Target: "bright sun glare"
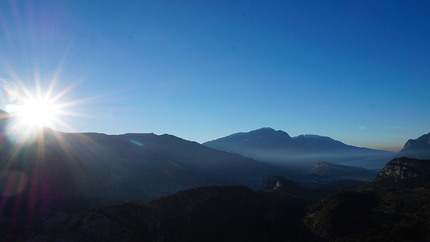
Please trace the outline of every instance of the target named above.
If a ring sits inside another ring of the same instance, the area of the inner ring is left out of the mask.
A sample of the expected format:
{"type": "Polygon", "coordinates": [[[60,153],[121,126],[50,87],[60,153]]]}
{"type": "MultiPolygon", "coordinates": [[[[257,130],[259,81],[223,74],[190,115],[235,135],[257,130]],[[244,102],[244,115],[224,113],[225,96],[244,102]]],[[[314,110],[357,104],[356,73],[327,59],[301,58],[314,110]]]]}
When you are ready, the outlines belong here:
{"type": "Polygon", "coordinates": [[[61,115],[62,108],[62,104],[58,102],[58,98],[51,98],[50,95],[41,95],[33,96],[26,91],[26,95],[16,95],[17,92],[12,92],[8,89],[4,89],[10,92],[7,93],[14,98],[10,98],[16,103],[7,104],[4,110],[12,115],[12,119],[7,122],[6,129],[9,139],[18,142],[24,142],[31,141],[38,137],[40,129],[46,127],[55,128],[56,124],[64,124],[57,116],[61,115]]]}
{"type": "Polygon", "coordinates": [[[0,111],[4,111],[9,115],[5,128],[9,139],[19,142],[24,142],[31,141],[43,131],[45,127],[52,129],[64,128],[67,130],[73,130],[64,120],[65,116],[79,116],[79,114],[71,112],[67,108],[81,104],[84,100],[75,100],[64,103],[65,95],[72,90],[75,84],[69,86],[55,91],[56,79],[51,80],[46,88],[41,87],[41,81],[37,79],[34,88],[30,89],[21,81],[13,82],[0,78],[0,105],[1,103],[0,111]]]}
{"type": "Polygon", "coordinates": [[[40,126],[51,125],[56,117],[58,110],[56,106],[53,101],[45,98],[30,98],[32,99],[25,100],[21,110],[20,111],[20,115],[25,123],[31,125],[36,125],[40,126]]]}
{"type": "Polygon", "coordinates": [[[64,113],[63,108],[69,104],[60,102],[60,97],[64,95],[67,90],[58,92],[56,95],[51,95],[54,93],[53,89],[55,82],[51,82],[50,86],[46,91],[42,91],[38,83],[40,82],[36,82],[36,90],[32,91],[28,89],[22,83],[16,84],[0,78],[0,98],[4,103],[4,110],[16,118],[9,126],[9,130],[13,130],[13,133],[24,133],[39,127],[47,127],[54,128],[58,125],[65,125],[65,123],[60,120],[59,116],[64,113]]]}

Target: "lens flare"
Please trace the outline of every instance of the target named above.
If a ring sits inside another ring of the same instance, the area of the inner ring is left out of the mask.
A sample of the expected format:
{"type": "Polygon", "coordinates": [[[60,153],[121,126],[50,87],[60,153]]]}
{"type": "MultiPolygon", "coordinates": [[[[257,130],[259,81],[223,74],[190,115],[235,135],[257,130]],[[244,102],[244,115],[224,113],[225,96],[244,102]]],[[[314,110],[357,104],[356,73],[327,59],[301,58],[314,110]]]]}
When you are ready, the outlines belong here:
{"type": "Polygon", "coordinates": [[[40,126],[47,125],[51,125],[53,121],[54,121],[59,110],[52,100],[44,98],[31,98],[33,99],[26,100],[19,114],[25,123],[32,125],[36,125],[40,126]]]}
{"type": "Polygon", "coordinates": [[[27,184],[28,178],[23,172],[17,171],[3,171],[1,172],[0,173],[0,187],[1,195],[4,196],[12,196],[17,194],[24,190],[25,190],[27,184]]]}

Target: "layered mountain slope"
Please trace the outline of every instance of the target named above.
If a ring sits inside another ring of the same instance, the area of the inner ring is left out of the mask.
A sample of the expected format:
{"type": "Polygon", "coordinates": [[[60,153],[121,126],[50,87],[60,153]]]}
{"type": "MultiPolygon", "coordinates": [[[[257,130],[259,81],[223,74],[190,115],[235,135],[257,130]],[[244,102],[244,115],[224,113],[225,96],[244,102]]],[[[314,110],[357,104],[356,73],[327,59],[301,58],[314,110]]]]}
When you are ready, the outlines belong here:
{"type": "Polygon", "coordinates": [[[360,148],[348,145],[330,138],[316,135],[302,135],[291,138],[285,131],[276,131],[270,128],[263,128],[246,133],[239,133],[204,143],[204,145],[215,149],[238,153],[251,158],[272,163],[310,168],[318,161],[326,161],[334,163],[346,163],[350,165],[362,166],[368,168],[381,168],[393,157],[394,153],[386,151],[368,149],[366,148],[360,148]]]}
{"type": "Polygon", "coordinates": [[[319,202],[312,205],[313,201],[304,197],[288,195],[293,191],[304,192],[297,185],[281,177],[267,177],[262,180],[262,186],[272,191],[262,191],[256,192],[242,186],[215,186],[203,187],[182,191],[153,201],[148,204],[127,203],[97,207],[79,214],[70,214],[47,211],[35,220],[32,228],[10,234],[8,239],[39,241],[61,240],[72,241],[89,239],[95,241],[202,241],[358,241],[425,241],[429,238],[430,214],[428,203],[430,192],[427,186],[419,186],[413,190],[393,191],[387,193],[383,190],[349,191],[341,190],[326,197],[319,202]]]}
{"type": "Polygon", "coordinates": [[[56,210],[76,212],[95,205],[128,201],[143,202],[187,188],[204,185],[219,184],[243,184],[257,189],[261,176],[270,175],[295,176],[293,171],[250,159],[239,155],[213,149],[169,135],[141,134],[110,135],[91,133],[63,133],[48,129],[39,131],[34,141],[20,144],[9,140],[6,134],[0,148],[0,186],[2,193],[3,209],[0,213],[9,211],[12,217],[15,205],[25,214],[25,209],[32,209],[41,206],[56,210]]]}
{"type": "Polygon", "coordinates": [[[397,157],[406,157],[418,159],[430,159],[430,133],[423,135],[416,139],[411,139],[406,142],[402,150],[401,150],[394,156],[397,157]]]}
{"type": "MultiPolygon", "coordinates": [[[[428,204],[430,197],[430,171],[429,160],[417,160],[403,157],[393,160],[386,165],[372,185],[364,188],[360,191],[339,191],[328,196],[319,202],[311,205],[314,201],[303,196],[315,191],[306,191],[293,182],[278,176],[269,176],[261,179],[261,188],[269,190],[257,192],[243,186],[217,186],[201,187],[183,191],[154,200],[147,205],[132,203],[126,203],[93,208],[79,214],[70,214],[43,209],[30,220],[1,220],[0,236],[7,234],[9,240],[51,241],[57,240],[132,241],[261,241],[427,241],[430,236],[430,208],[428,204]]],[[[187,142],[183,147],[173,140],[178,138],[167,135],[159,136],[151,134],[132,134],[116,136],[113,140],[108,135],[92,134],[85,134],[90,143],[105,144],[106,150],[92,147],[90,151],[85,151],[85,147],[79,147],[86,157],[86,152],[113,152],[117,149],[122,151],[121,144],[126,146],[130,143],[138,148],[129,150],[130,157],[149,150],[155,154],[165,153],[173,164],[178,165],[177,157],[189,157],[184,149],[196,146],[195,142],[187,142]],[[171,153],[162,145],[176,146],[171,153]]],[[[31,206],[36,207],[30,202],[22,207],[23,201],[14,200],[13,206],[5,205],[5,196],[15,196],[11,193],[3,193],[1,212],[18,213],[22,211],[31,212],[31,206]]],[[[11,192],[24,186],[10,183],[9,188],[1,190],[11,192]]],[[[83,137],[76,139],[69,139],[71,147],[83,137]]],[[[22,176],[16,172],[8,174],[16,179],[22,176]]],[[[157,159],[143,161],[156,164],[157,159]]],[[[49,142],[49,135],[45,135],[44,142],[49,142]]],[[[133,157],[127,161],[133,163],[133,157]]],[[[182,162],[184,167],[188,162],[182,162]]],[[[74,154],[68,151],[68,155],[74,154]]],[[[96,159],[94,163],[100,162],[96,159]]]]}

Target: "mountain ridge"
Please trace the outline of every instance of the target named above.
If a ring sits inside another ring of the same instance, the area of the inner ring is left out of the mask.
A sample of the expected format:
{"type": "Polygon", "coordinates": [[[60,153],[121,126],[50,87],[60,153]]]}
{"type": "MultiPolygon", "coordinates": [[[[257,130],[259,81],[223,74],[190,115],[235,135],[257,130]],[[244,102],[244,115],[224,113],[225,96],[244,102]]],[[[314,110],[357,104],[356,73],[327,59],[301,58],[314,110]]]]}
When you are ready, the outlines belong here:
{"type": "MultiPolygon", "coordinates": [[[[353,238],[398,241],[405,241],[409,238],[430,238],[428,231],[430,212],[428,204],[430,181],[430,162],[408,158],[400,158],[390,161],[371,184],[360,191],[339,190],[338,181],[359,175],[368,177],[368,172],[363,168],[342,166],[321,161],[315,166],[314,175],[330,181],[325,189],[307,190],[290,179],[296,175],[297,171],[264,163],[238,154],[218,150],[168,134],[164,135],[131,133],[116,135],[109,135],[101,133],[64,133],[45,128],[33,142],[22,144],[5,139],[0,147],[0,200],[0,236],[10,240],[18,239],[43,241],[50,240],[79,240],[84,239],[137,241],[144,239],[151,241],[199,241],[203,238],[208,241],[322,241],[349,241],[353,238]],[[249,187],[257,187],[266,191],[253,191],[249,187]],[[150,202],[146,205],[134,202],[150,202]],[[326,194],[332,194],[319,201],[326,194]]],[[[364,148],[351,147],[328,137],[306,135],[291,138],[286,132],[266,128],[252,133],[252,139],[258,140],[250,145],[258,145],[262,139],[267,147],[281,148],[299,139],[304,151],[342,147],[351,150],[368,150],[364,148]],[[320,144],[321,140],[332,142],[320,144]]],[[[249,134],[241,133],[239,141],[249,134]]],[[[410,148],[414,142],[408,142],[410,148]]]]}
{"type": "Polygon", "coordinates": [[[274,164],[280,164],[290,166],[302,166],[308,169],[312,169],[314,163],[320,161],[327,161],[333,163],[349,162],[349,165],[361,166],[367,168],[381,168],[394,156],[394,152],[382,150],[375,150],[363,147],[356,147],[342,142],[326,136],[304,134],[292,137],[286,132],[281,130],[275,130],[271,128],[263,128],[246,132],[236,133],[210,141],[201,144],[212,148],[240,154],[254,159],[274,164]]]}
{"type": "Polygon", "coordinates": [[[32,143],[18,144],[6,138],[0,148],[1,188],[5,190],[7,184],[18,177],[26,186],[15,186],[5,197],[12,200],[19,199],[29,202],[33,199],[35,204],[44,203],[49,209],[56,210],[69,211],[71,204],[67,201],[74,201],[72,213],[96,205],[122,202],[128,200],[142,202],[148,202],[154,198],[170,194],[188,188],[205,185],[217,185],[240,184],[257,189],[261,177],[268,175],[296,176],[295,171],[278,167],[235,154],[217,150],[172,135],[138,134],[110,135],[98,133],[64,133],[49,129],[43,129],[40,134],[44,137],[37,139],[32,143]],[[32,198],[32,194],[41,189],[46,190],[44,197],[32,198]],[[44,152],[40,152],[42,146],[44,152]],[[21,197],[15,197],[19,193],[21,197]]]}
{"type": "Polygon", "coordinates": [[[430,159],[430,133],[421,136],[415,139],[410,139],[406,142],[404,146],[395,156],[395,158],[404,157],[419,159],[430,159]]]}

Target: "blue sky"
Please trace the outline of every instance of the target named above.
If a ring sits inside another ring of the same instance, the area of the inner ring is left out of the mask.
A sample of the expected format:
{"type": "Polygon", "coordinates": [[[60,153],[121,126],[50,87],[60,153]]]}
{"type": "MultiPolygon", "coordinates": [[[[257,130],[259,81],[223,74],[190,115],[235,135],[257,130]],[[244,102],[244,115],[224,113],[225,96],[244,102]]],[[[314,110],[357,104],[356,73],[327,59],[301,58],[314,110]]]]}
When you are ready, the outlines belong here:
{"type": "MultiPolygon", "coordinates": [[[[1,1],[0,6],[0,77],[2,82],[32,91],[38,88],[44,93],[51,87],[51,95],[59,94],[58,103],[68,103],[59,118],[68,125],[54,125],[57,130],[71,132],[98,132],[110,134],[153,132],[157,134],[169,133],[189,140],[203,142],[231,134],[266,127],[283,130],[294,136],[301,134],[316,134],[328,136],[351,145],[398,150],[409,139],[430,132],[430,1],[168,1],[51,1],[1,1]]],[[[11,102],[3,92],[1,97],[2,107],[11,102]]]]}

